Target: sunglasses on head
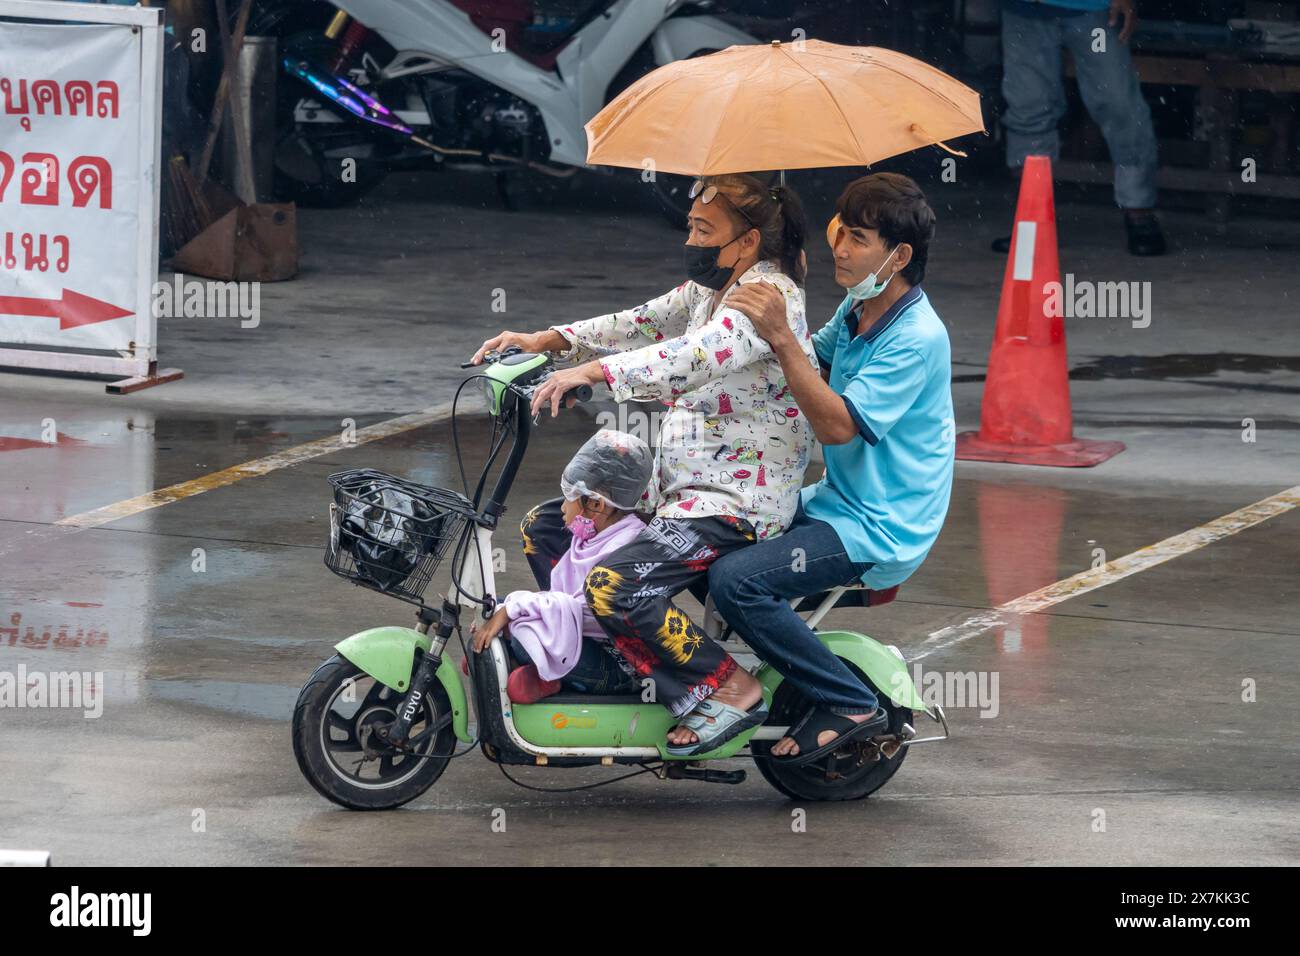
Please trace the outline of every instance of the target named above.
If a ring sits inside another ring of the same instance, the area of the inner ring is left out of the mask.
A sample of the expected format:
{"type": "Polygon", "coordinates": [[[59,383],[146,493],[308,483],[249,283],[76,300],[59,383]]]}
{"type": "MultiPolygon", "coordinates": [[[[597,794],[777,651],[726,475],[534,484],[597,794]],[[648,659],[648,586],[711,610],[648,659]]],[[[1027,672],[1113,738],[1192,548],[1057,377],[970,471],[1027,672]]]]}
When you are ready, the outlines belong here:
{"type": "Polygon", "coordinates": [[[743,210],[718,190],[718,186],[711,184],[706,184],[703,179],[696,179],[688,192],[688,197],[693,200],[699,198],[702,203],[706,205],[721,194],[728,204],[744,219],[751,229],[759,228],[743,210]]]}

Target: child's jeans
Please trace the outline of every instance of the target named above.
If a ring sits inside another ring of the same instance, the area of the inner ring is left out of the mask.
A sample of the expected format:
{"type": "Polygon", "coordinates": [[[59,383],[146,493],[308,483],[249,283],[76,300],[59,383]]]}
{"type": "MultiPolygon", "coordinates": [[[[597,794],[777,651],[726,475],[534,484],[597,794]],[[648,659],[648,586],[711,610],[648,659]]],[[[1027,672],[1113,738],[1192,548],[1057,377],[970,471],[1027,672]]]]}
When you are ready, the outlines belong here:
{"type": "MultiPolygon", "coordinates": [[[[579,658],[572,670],[561,678],[561,684],[564,689],[586,694],[638,694],[641,688],[638,679],[624,672],[614,657],[599,647],[596,642],[588,638],[582,638],[579,658]]],[[[509,642],[512,654],[522,664],[532,663],[530,658],[520,643],[512,637],[509,642]]]]}

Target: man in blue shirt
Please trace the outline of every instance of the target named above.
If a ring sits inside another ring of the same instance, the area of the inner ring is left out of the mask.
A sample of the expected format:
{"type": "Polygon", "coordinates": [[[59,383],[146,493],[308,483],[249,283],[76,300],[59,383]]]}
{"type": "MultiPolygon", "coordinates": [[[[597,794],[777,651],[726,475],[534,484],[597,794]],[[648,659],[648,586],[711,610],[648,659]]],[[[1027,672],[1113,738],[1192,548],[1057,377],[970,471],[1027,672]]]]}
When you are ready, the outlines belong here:
{"type": "Polygon", "coordinates": [[[839,198],[831,231],[837,283],[849,293],[833,317],[813,338],[822,373],[810,368],[786,322],[783,297],[760,282],[734,293],[731,302],[748,316],[781,361],[788,387],[823,448],[826,470],[823,480],[803,489],[801,509],[785,534],[723,556],[709,571],[709,588],[718,609],[754,650],[816,704],[771,751],[774,757],[801,764],[817,759],[849,739],[881,732],[889,723],[874,694],[816,636],[790,606],[789,599],[860,581],[877,590],[899,585],[920,566],[937,537],[947,512],[953,472],[954,442],[949,339],[921,287],[936,217],[915,181],[895,173],[878,173],[853,181],[839,198]]]}

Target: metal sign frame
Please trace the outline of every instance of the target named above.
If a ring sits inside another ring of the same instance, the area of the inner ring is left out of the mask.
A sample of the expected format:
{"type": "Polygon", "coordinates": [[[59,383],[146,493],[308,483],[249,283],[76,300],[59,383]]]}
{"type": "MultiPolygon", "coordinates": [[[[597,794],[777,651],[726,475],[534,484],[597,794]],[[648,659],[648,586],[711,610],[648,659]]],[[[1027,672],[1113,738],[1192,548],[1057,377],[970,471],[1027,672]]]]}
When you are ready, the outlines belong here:
{"type": "MultiPolygon", "coordinates": [[[[163,10],[159,8],[73,3],[60,0],[0,0],[0,16],[29,20],[120,25],[138,34],[140,138],[138,160],[142,185],[138,192],[135,255],[136,291],[134,336],[128,347],[115,356],[72,351],[45,351],[34,348],[0,348],[0,366],[19,368],[130,376],[128,381],[109,386],[109,392],[121,392],[180,377],[179,371],[170,370],[157,376],[157,320],[152,307],[153,290],[158,274],[163,37],[163,10]]],[[[0,20],[0,30],[8,25],[0,20]]]]}

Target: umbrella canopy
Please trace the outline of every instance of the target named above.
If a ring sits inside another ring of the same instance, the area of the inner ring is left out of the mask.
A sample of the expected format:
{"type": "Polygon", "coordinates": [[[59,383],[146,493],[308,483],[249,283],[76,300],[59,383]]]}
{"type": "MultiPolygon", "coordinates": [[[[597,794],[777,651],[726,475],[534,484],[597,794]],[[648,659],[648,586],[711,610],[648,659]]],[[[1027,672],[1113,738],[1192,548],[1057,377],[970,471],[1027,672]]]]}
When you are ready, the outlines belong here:
{"type": "Polygon", "coordinates": [[[914,58],[882,48],[845,46],[814,40],[732,47],[707,56],[675,61],[648,74],[622,92],[586,124],[589,164],[652,169],[669,173],[705,175],[762,170],[866,165],[931,144],[945,147],[942,141],[984,129],[978,93],[946,74],[914,58]]]}

